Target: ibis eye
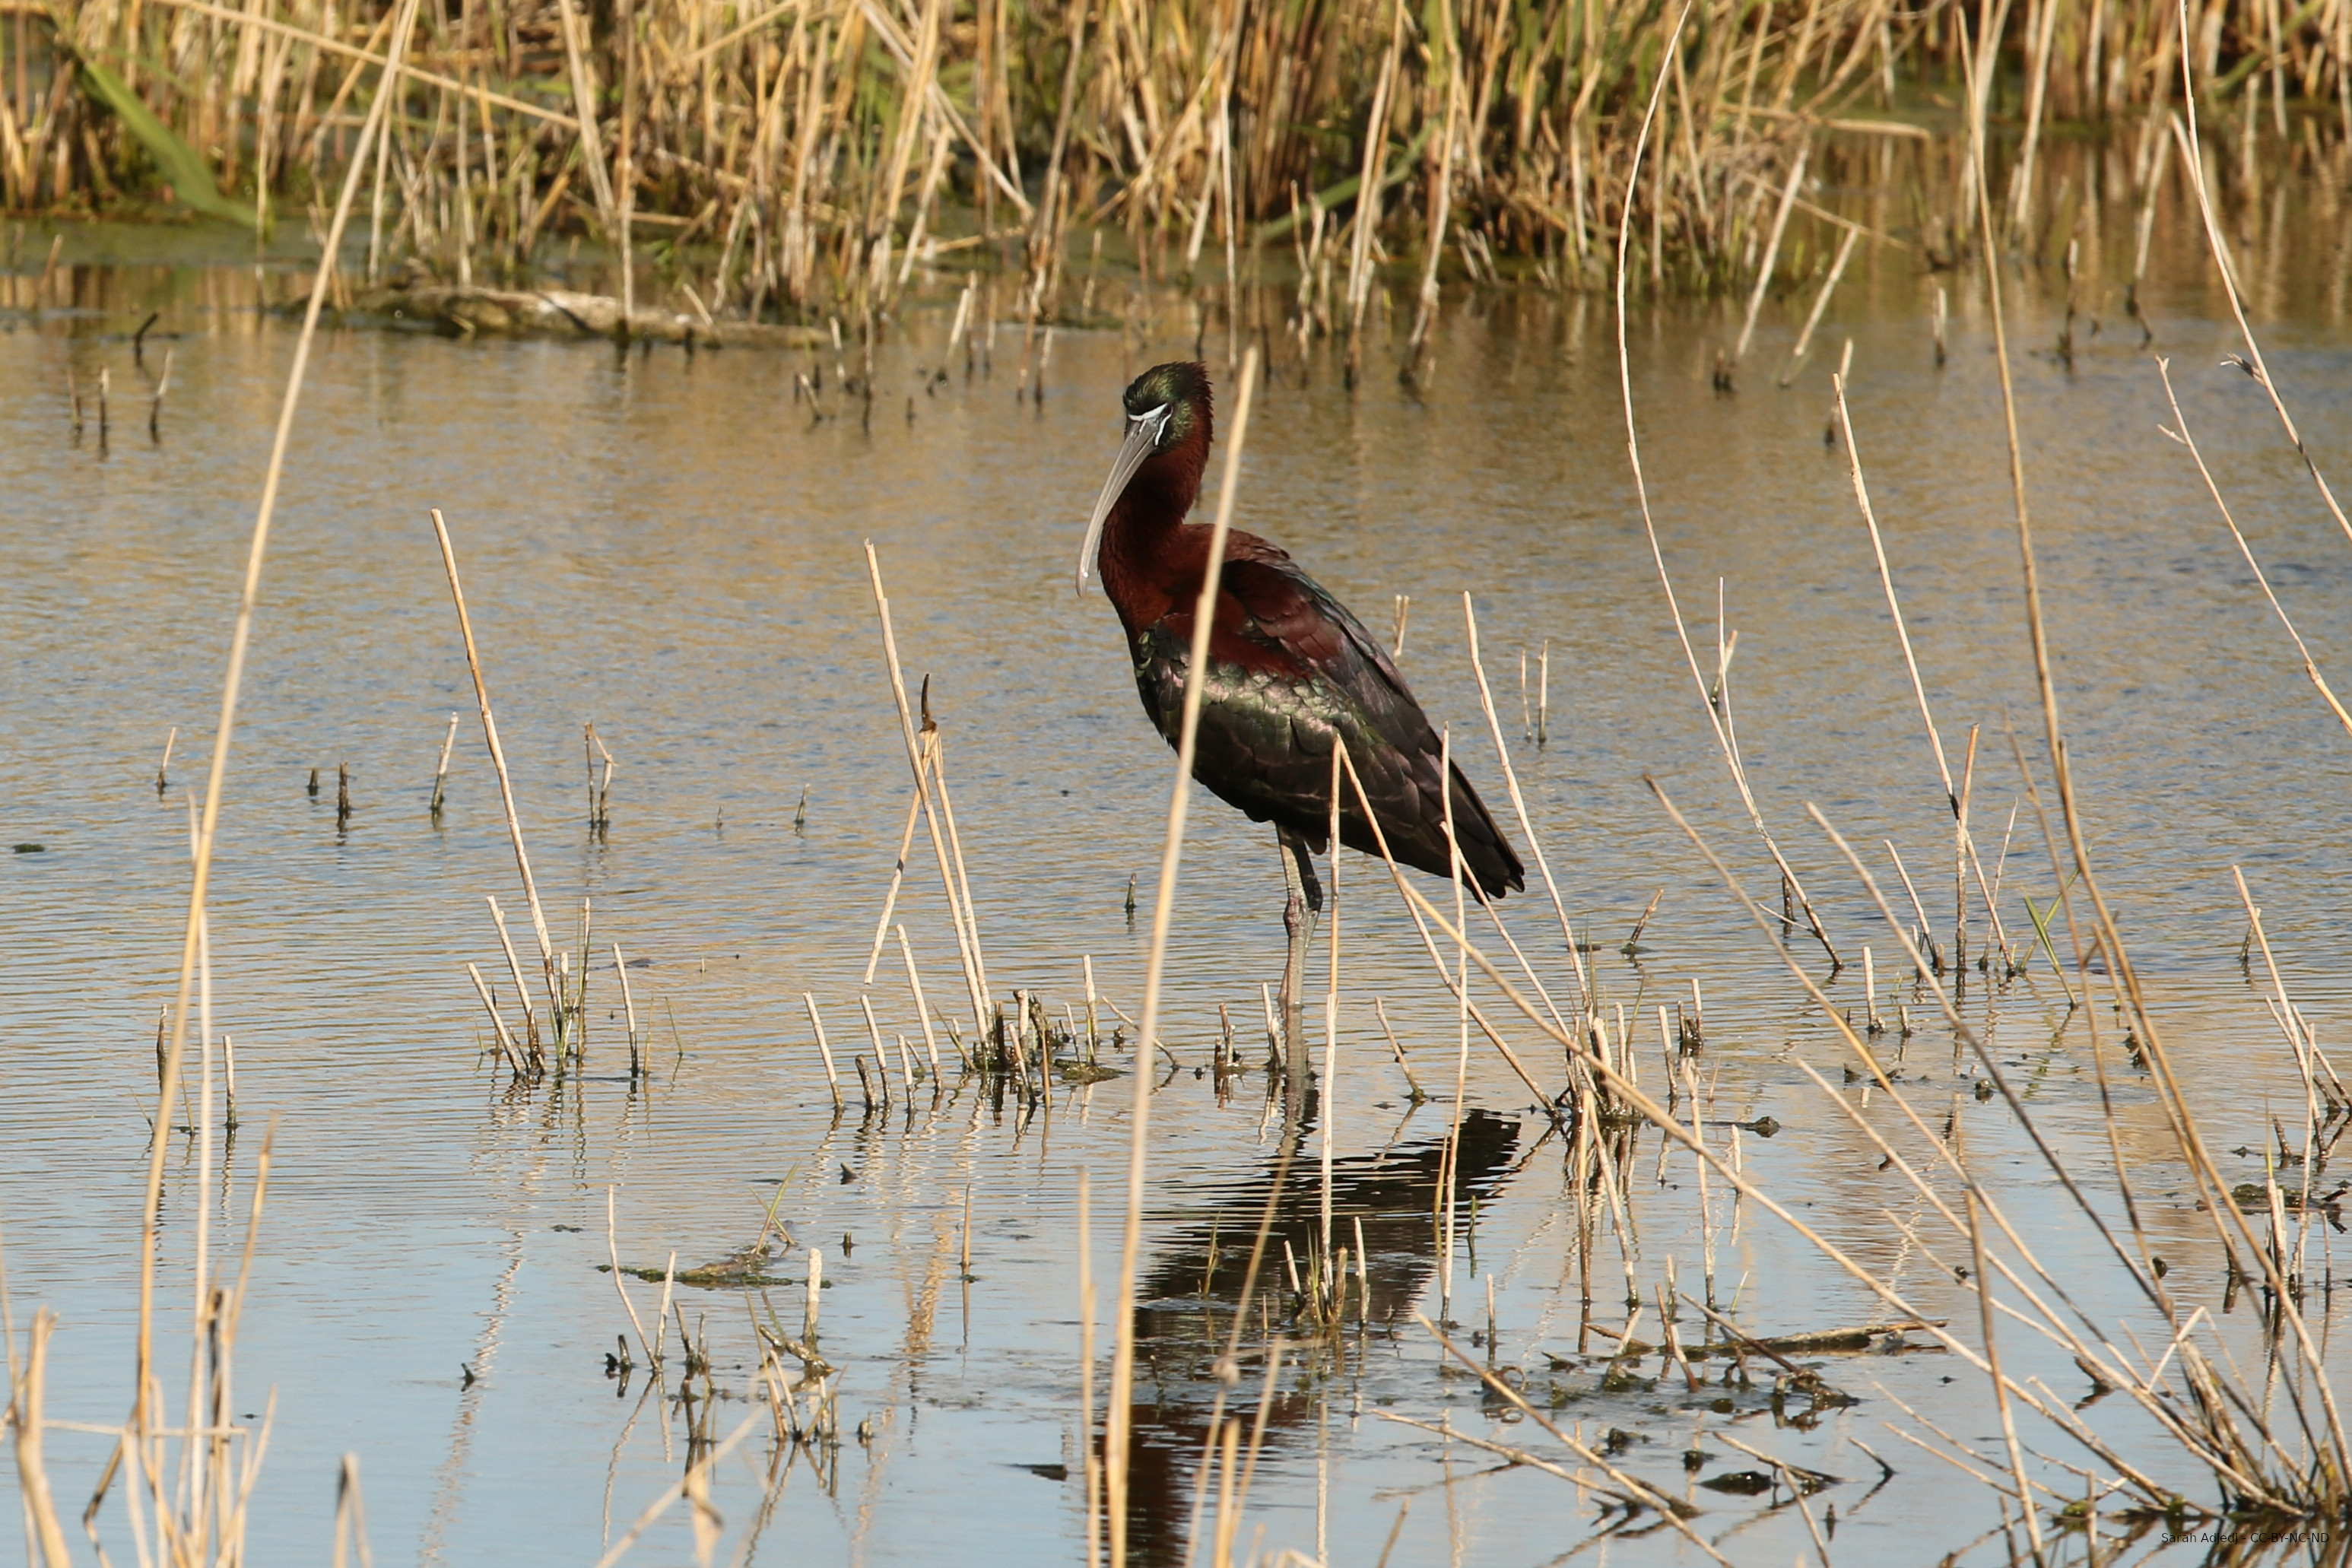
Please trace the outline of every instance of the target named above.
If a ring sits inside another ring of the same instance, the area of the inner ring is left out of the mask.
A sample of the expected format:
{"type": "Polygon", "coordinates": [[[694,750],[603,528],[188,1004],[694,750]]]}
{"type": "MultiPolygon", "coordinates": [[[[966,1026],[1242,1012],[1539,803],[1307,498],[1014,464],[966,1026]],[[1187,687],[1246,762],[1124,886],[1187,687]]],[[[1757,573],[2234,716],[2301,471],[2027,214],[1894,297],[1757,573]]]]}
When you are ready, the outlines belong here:
{"type": "Polygon", "coordinates": [[[1155,444],[1163,437],[1171,415],[1171,405],[1164,404],[1147,411],[1129,416],[1130,424],[1139,431],[1148,430],[1150,437],[1155,444]]]}

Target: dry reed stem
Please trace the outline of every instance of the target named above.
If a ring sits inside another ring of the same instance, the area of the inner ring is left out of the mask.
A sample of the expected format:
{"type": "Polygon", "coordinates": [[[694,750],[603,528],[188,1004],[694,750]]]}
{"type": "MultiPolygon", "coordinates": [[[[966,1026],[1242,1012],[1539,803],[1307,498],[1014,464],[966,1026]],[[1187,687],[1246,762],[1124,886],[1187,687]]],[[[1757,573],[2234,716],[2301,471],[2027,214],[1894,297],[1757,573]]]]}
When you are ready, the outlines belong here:
{"type": "Polygon", "coordinates": [[[2305,674],[2347,733],[2352,735],[2352,717],[2322,674],[2306,643],[2282,605],[2264,571],[2235,521],[2190,433],[2169,379],[2168,357],[2158,356],[2155,361],[2174,420],[2172,427],[2159,426],[2159,432],[2187,448],[2232,539],[2272,609],[2295,646],[2305,674]]]}
{"type": "MultiPolygon", "coordinates": [[[[1735,1163],[1714,1152],[1609,1061],[1594,1058],[1589,1068],[1622,1102],[1710,1167],[1741,1196],[1748,1197],[1782,1221],[1848,1276],[1906,1318],[1918,1321],[1945,1348],[1980,1372],[1988,1369],[1984,1361],[1963,1342],[1928,1321],[1918,1308],[1750,1181],[1735,1163]]],[[[1550,1034],[1552,1028],[1491,960],[1471,944],[1467,952],[1517,1010],[1538,1029],[1550,1034]]],[[[2009,1390],[2116,1467],[2129,1473],[2129,1468],[2076,1424],[2011,1380],[2009,1390]]],[[[2192,1438],[2174,1431],[2193,1452],[2245,1493],[2284,1507],[2275,1491],[2216,1462],[2192,1438]]],[[[1457,937],[1448,921],[1415,889],[1402,887],[1405,898],[1448,937],[1457,937]]],[[[2148,1499],[2157,1507],[2169,1506],[2170,1494],[2150,1482],[2148,1499]]],[[[1726,878],[1730,874],[1694,834],[1694,840],[1726,878]]],[[[2153,1397],[2143,1404],[2162,1421],[2168,1417],[2153,1397]]],[[[1792,956],[1783,952],[1784,963],[1801,974],[1792,956]]],[[[1750,912],[1767,922],[1772,918],[1757,908],[1750,912]]],[[[1616,1185],[1612,1177],[1607,1184],[1613,1199],[1616,1185]]],[[[1675,816],[1673,805],[1661,796],[1662,804],[1675,816]]],[[[2025,1250],[2011,1231],[2011,1241],[2025,1250]]],[[[1692,830],[1677,817],[1686,835],[1692,830]]]]}
{"type": "Polygon", "coordinates": [[[510,974],[517,987],[519,1003],[524,1009],[526,1044],[536,1053],[538,1044],[534,1005],[501,910],[495,898],[486,895],[486,902],[492,915],[503,952],[509,963],[510,974]]]}
{"type": "MultiPolygon", "coordinates": [[[[1776,267],[1779,252],[1791,208],[1797,201],[1811,153],[1809,139],[1799,145],[1796,157],[1777,207],[1763,258],[1750,291],[1740,333],[1732,355],[1734,364],[1745,357],[1761,305],[1776,267]]],[[[1637,139],[1634,162],[1638,165],[1643,142],[1637,139]]],[[[1622,228],[1619,269],[1622,275],[1623,262],[1622,228]]],[[[1656,99],[1654,92],[1651,109],[1654,111],[1656,99]]],[[[1629,174],[1629,190],[1633,182],[1629,174]]]]}
{"type": "MultiPolygon", "coordinates": [[[[1249,1447],[1234,1495],[1232,1510],[1219,1536],[1219,1563],[1230,1565],[1233,1538],[1247,1503],[1269,1419],[1277,1381],[1289,1342],[1278,1334],[1267,1348],[1260,1397],[1251,1428],[1249,1447]]],[[[1229,1475],[1233,1456],[1230,1446],[1226,1457],[1229,1475]]]]}
{"type": "Polygon", "coordinates": [[[657,1373],[661,1361],[653,1341],[646,1333],[637,1312],[623,1284],[623,1270],[617,1257],[615,1209],[616,1186],[607,1185],[607,1225],[608,1256],[611,1276],[653,1372],[657,1373]]]}
{"type": "MultiPolygon", "coordinates": [[[[196,843],[169,1047],[151,1139],[142,1216],[139,1308],[133,1406],[126,1429],[134,1435],[149,1425],[152,1356],[153,1274],[170,1109],[184,1058],[188,1010],[223,796],[228,750],[233,738],[245,665],[280,479],[316,327],[356,190],[362,157],[355,157],[343,183],[313,284],[279,409],[252,532],[230,648],[196,843]]],[[[381,98],[371,109],[359,140],[362,152],[383,127],[388,99],[381,98]]],[[[419,0],[401,0],[395,53],[404,49],[419,0]]]]}
{"type": "MultiPolygon", "coordinates": [[[[2300,1020],[2300,1014],[2288,1001],[2286,991],[2261,918],[2261,910],[2254,903],[2241,867],[2232,866],[2232,875],[2247,914],[2251,934],[2261,949],[2276,997],[2276,1012],[2300,1062],[2306,1053],[2326,1073],[2338,1104],[2352,1104],[2352,1093],[2348,1093],[2326,1056],[2305,1031],[2286,1027],[2289,1019],[2300,1020]]],[[[2303,1068],[2307,1079],[2310,1070],[2306,1063],[2303,1068]]]]}
{"type": "MultiPolygon", "coordinates": [[[[2154,1277],[2126,1253],[2039,1132],[1985,1046],[1960,1016],[1941,985],[1924,966],[1924,958],[1902,934],[1894,912],[1853,852],[1815,810],[1814,817],[1843,856],[1914,962],[1957,1036],[1975,1052],[1990,1080],[2000,1089],[2019,1124],[2151,1303],[2168,1318],[2177,1318],[2177,1310],[2154,1277]]],[[[1887,1081],[1884,1073],[1773,933],[1770,915],[1739,891],[1728,870],[1681,817],[1661,791],[1660,802],[1707,858],[1781,956],[1783,962],[1870,1068],[1881,1090],[1901,1109],[1930,1147],[1936,1149],[2026,1261],[2087,1327],[2092,1321],[2039,1261],[1956,1152],[1942,1140],[1932,1136],[1906,1100],[1887,1081]]],[[[2100,1352],[2074,1334],[2021,1279],[2001,1265],[2001,1270],[2042,1315],[2040,1321],[2011,1314],[2064,1346],[2086,1364],[2101,1367],[2104,1381],[2125,1388],[2185,1447],[2242,1493],[2287,1506],[2258,1480],[2231,1470],[2225,1460],[2169,1409],[2160,1405],[2155,1393],[2125,1372],[2107,1373],[2109,1368],[2124,1365],[2118,1352],[2100,1352]]],[[[1843,1097],[1837,1096],[1810,1066],[1800,1062],[1801,1068],[1957,1230],[1966,1231],[1960,1221],[1843,1097]]],[[[2055,1409],[2038,1406],[2039,1411],[2141,1486],[2152,1502],[2162,1502],[2165,1492],[2055,1409]]],[[[2292,1472],[2294,1461],[2282,1450],[2278,1456],[2292,1472]]]]}
{"type": "Polygon", "coordinates": [[[990,992],[977,917],[945,768],[944,739],[935,725],[930,725],[932,777],[938,787],[940,811],[965,921],[969,930],[973,963],[983,996],[990,992]]]}
{"type": "Polygon", "coordinates": [[[895,930],[909,986],[911,1000],[922,1029],[930,1072],[935,1085],[939,1080],[940,1067],[934,1029],[922,990],[919,973],[904,926],[900,923],[895,930]]]}
{"type": "Polygon", "coordinates": [[[1423,1089],[1386,1016],[1383,998],[1375,997],[1375,1010],[1392,1049],[1397,1063],[1406,1077],[1412,1099],[1416,1103],[1429,1098],[1423,1089]]]}
{"type": "MultiPolygon", "coordinates": [[[[978,931],[959,895],[955,865],[949,851],[924,765],[924,749],[919,740],[900,667],[889,610],[874,547],[870,539],[864,545],[902,739],[940,870],[964,968],[977,1033],[984,1036],[988,1026],[988,991],[978,947],[978,931]]],[[[932,772],[938,771],[934,755],[932,772]]]]}
{"type": "Polygon", "coordinates": [[[836,1068],[812,993],[803,992],[803,995],[819,1046],[836,1113],[842,1110],[844,1105],[836,1068]]]}
{"type": "Polygon", "coordinates": [[[632,1077],[640,1072],[639,1026],[634,1005],[633,991],[628,980],[626,962],[615,942],[611,946],[616,978],[624,999],[632,1077]]]}
{"type": "MultiPolygon", "coordinates": [[[[2198,157],[2197,94],[2191,53],[2184,47],[2180,56],[2186,128],[2174,121],[2174,136],[2180,148],[2187,180],[2197,197],[2201,222],[2251,362],[2250,373],[2263,388],[2289,439],[2302,459],[2329,512],[2347,539],[2352,541],[2352,524],[2311,456],[2269,374],[2258,342],[2244,314],[2242,292],[2208,193],[2200,161],[2198,157]]],[[[2189,37],[2185,0],[2174,0],[2183,39],[2189,37]]]]}
{"type": "Polygon", "coordinates": [[[468,962],[467,968],[479,996],[491,1019],[499,1053],[516,1077],[525,1077],[525,1070],[520,1052],[516,1049],[487,985],[477,966],[468,962]]]}
{"type": "MultiPolygon", "coordinates": [[[[236,24],[239,28],[258,30],[307,45],[320,51],[352,59],[358,65],[389,68],[390,59],[311,29],[289,25],[249,10],[234,10],[200,0],[151,0],[151,3],[236,24]]],[[[528,116],[565,130],[579,131],[579,121],[529,101],[491,91],[486,86],[475,85],[404,64],[398,68],[403,78],[474,100],[487,108],[492,106],[528,116]]]]}
{"type": "Polygon", "coordinates": [[[497,774],[511,846],[532,919],[551,1010],[552,1027],[562,1032],[565,1010],[555,975],[552,945],[525,848],[517,806],[462,588],[453,546],[441,510],[435,508],[429,510],[453,598],[488,746],[497,774]]]}
{"type": "Polygon", "coordinates": [[[1441,825],[1448,850],[1448,879],[1453,895],[1457,938],[1453,991],[1456,1004],[1457,1071],[1439,1173],[1438,1273],[1441,1319],[1449,1319],[1456,1239],[1458,1159],[1469,1050],[1469,1012],[1464,862],[1457,841],[1451,784],[1453,773],[1449,726],[1440,731],[1441,825]]]}
{"type": "Polygon", "coordinates": [[[20,1487],[28,1531],[37,1545],[44,1568],[70,1568],[71,1560],[47,1479],[43,1444],[46,1372],[48,1342],[57,1321],[55,1312],[45,1307],[35,1311],[22,1374],[16,1373],[13,1330],[10,1341],[12,1391],[5,1417],[14,1429],[20,1487]]]}
{"type": "Polygon", "coordinates": [[[1328,841],[1330,850],[1326,897],[1329,954],[1328,981],[1324,1011],[1325,1050],[1320,1107],[1320,1238],[1323,1264],[1328,1270],[1332,1255],[1333,1193],[1338,1075],[1338,1025],[1340,984],[1339,879],[1341,752],[1346,742],[1335,735],[1328,799],[1328,841]]]}
{"type": "MultiPolygon", "coordinates": [[[[1650,509],[1648,490],[1641,462],[1631,383],[1626,334],[1626,266],[1631,232],[1630,212],[1619,228],[1615,276],[1615,332],[1627,448],[1638,501],[1653,558],[1685,658],[1734,782],[1751,821],[1806,916],[1812,933],[1835,966],[1843,963],[1801,885],[1762,818],[1725,715],[1704,677],[1664,562],[1650,509]]],[[[1668,39],[1632,156],[1632,168],[1637,174],[1677,42],[1694,0],[1685,0],[1668,39]]]]}
{"type": "MultiPolygon", "coordinates": [[[[919,790],[909,798],[907,817],[882,911],[878,918],[866,971],[861,984],[870,985],[877,968],[903,882],[905,868],[923,805],[923,796],[919,790]]],[[[929,763],[932,735],[922,736],[920,761],[927,769],[929,763]]]]}
{"type": "Polygon", "coordinates": [[[1860,236],[1858,230],[1848,228],[1844,233],[1830,271],[1816,297],[1778,384],[1783,389],[1790,384],[1809,351],[1811,340],[1840,280],[1860,236]]]}
{"type": "MultiPolygon", "coordinates": [[[[1099,1568],[1102,1551],[1101,1528],[1102,1459],[1095,1441],[1094,1357],[1096,1292],[1092,1274],[1090,1216],[1090,1174],[1083,1168],[1078,1173],[1076,1202],[1076,1228],[1080,1321],[1080,1443],[1085,1487],[1085,1520],[1087,1568],[1099,1568]]],[[[968,1227],[964,1271],[969,1272],[968,1227]]]]}
{"type": "MultiPolygon", "coordinates": [[[[1206,566],[1195,607],[1175,772],[1157,887],[1138,1049],[1147,1056],[1157,1030],[1168,936],[1192,783],[1192,769],[1208,659],[1208,647],[1255,389],[1258,355],[1255,345],[1244,355],[1214,521],[1207,542],[1206,566]]],[[[1136,1072],[1114,1355],[1105,1445],[1110,1568],[1125,1568],[1129,1453],[1135,1350],[1134,1308],[1153,1074],[1140,1059],[1136,1072]]]]}
{"type": "MultiPolygon", "coordinates": [[[[1402,870],[1394,859],[1351,759],[1342,747],[1340,753],[1364,819],[1371,828],[1379,852],[1401,894],[1406,890],[1402,870]]],[[[1467,1001],[1463,999],[1468,1014],[1539,1102],[1549,1103],[1552,1096],[1538,1084],[1482,1009],[1467,1001]]],[[[1437,946],[1420,913],[1418,895],[1408,896],[1408,911],[1414,920],[1426,952],[1451,994],[1461,994],[1464,991],[1438,952],[1437,946]]],[[[1556,1032],[1548,1025],[1546,1033],[1556,1032]]],[[[1564,1030],[1558,1037],[1567,1038],[1564,1030]]]]}
{"type": "MultiPolygon", "coordinates": [[[[1650,1506],[1643,1498],[1593,1483],[1580,1471],[1571,1471],[1531,1453],[1455,1429],[1450,1426],[1450,1412],[1441,1414],[1441,1423],[1433,1424],[1377,1408],[1369,1413],[1381,1419],[1418,1429],[1454,1442],[1459,1442],[1508,1459],[1515,1465],[1533,1468],[1567,1481],[1578,1488],[1580,1497],[1588,1490],[1610,1500],[1631,1511],[1650,1506]]],[[[1403,1519],[1402,1511],[1388,1540],[1391,1550],[1403,1519]]],[[[1381,1561],[1384,1565],[1388,1556],[1385,1551],[1381,1561]]]]}
{"type": "MultiPolygon", "coordinates": [[[[1537,865],[1558,919],[1579,986],[1580,1010],[1589,1014],[1593,1006],[1593,992],[1556,881],[1534,828],[1501,731],[1480,653],[1477,624],[1472,597],[1466,591],[1463,595],[1469,654],[1491,740],[1496,745],[1517,819],[1537,865]]],[[[1402,620],[1400,616],[1400,645],[1402,640],[1402,620]]]]}
{"type": "MultiPolygon", "coordinates": [[[[2172,1132],[2226,1248],[2233,1227],[2256,1258],[2313,1375],[2326,1423],[2335,1494],[2352,1485],[2352,1436],[2347,1436],[2320,1355],[2276,1259],[2261,1245],[2230,1194],[2195,1123],[2099,880],[2093,872],[2061,728],[2044,622],[2019,437],[2015,401],[1997,264],[1986,267],[2032,647],[2049,749],[2072,858],[2096,918],[2098,931],[2133,1012],[2172,1132]]],[[[1978,163],[1977,203],[1979,228],[1990,251],[1992,226],[1980,167],[1984,151],[1980,139],[1972,152],[1978,163]]]]}
{"type": "Polygon", "coordinates": [[[1986,1276],[1984,1246],[1975,1192],[1966,1193],[1973,1264],[1972,1278],[1979,1301],[1983,1353],[2016,1482],[2020,1509],[2036,1558],[2044,1550],[2038,1515],[2032,1502],[2032,1494],[2005,1380],[2000,1372],[1993,1321],[1993,1300],[1986,1276]]]}
{"type": "Polygon", "coordinates": [[[368,1539],[363,1492],[361,1482],[359,1458],[354,1452],[342,1455],[339,1467],[331,1560],[334,1568],[346,1568],[346,1544],[356,1547],[360,1568],[372,1568],[372,1552],[368,1539]]]}

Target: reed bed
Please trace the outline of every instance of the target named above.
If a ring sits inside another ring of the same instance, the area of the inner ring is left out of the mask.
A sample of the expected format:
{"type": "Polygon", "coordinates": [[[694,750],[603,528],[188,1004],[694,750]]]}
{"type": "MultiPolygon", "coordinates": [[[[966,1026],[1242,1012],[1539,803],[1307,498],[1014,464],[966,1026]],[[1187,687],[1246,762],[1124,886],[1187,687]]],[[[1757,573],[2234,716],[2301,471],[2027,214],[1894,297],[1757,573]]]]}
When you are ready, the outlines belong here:
{"type": "Polygon", "coordinates": [[[2006,233],[2039,236],[2053,216],[2043,145],[2061,125],[2131,132],[2142,170],[2177,94],[2184,50],[2208,107],[2279,139],[2298,122],[2332,140],[2352,127],[2352,19],[2346,1],[2200,0],[2185,12],[2148,0],[1707,2],[1675,27],[1671,8],[1521,0],[1424,5],[1328,0],[1275,5],[928,0],[436,0],[397,47],[391,0],[107,0],[48,12],[22,4],[0,26],[0,201],[15,212],[190,209],[239,224],[322,226],[328,194],[364,158],[365,281],[533,282],[559,237],[617,260],[620,322],[657,292],[692,322],[886,314],[918,268],[978,266],[1018,272],[1017,317],[1033,324],[1097,316],[1093,289],[1070,287],[1081,241],[1147,278],[1225,289],[1229,339],[1244,333],[1235,288],[1273,265],[1297,277],[1302,329],[1356,342],[1374,303],[1412,319],[1408,370],[1423,347],[1442,275],[1491,282],[1506,269],[1601,289],[1621,235],[1637,284],[1750,293],[1750,311],[1784,261],[1817,268],[1822,243],[1850,250],[1858,226],[1787,255],[1792,213],[1822,214],[1817,188],[1908,181],[1923,193],[1916,241],[1933,256],[1963,249],[1975,225],[1972,165],[1937,155],[1947,132],[1995,131],[2008,155],[1993,201],[2006,233]],[[391,100],[390,134],[370,153],[354,132],[380,96],[391,100]],[[1660,81],[1650,159],[1634,168],[1644,96],[1660,81]]]}

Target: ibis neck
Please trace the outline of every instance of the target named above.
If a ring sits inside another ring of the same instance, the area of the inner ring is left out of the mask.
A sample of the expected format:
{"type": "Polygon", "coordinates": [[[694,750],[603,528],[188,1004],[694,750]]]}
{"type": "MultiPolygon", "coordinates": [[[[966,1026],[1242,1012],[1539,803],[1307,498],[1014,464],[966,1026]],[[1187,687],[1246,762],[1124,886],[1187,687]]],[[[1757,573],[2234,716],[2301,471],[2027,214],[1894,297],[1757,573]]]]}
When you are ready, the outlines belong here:
{"type": "Polygon", "coordinates": [[[1184,521],[1198,495],[1206,452],[1180,447],[1150,459],[1136,471],[1108,520],[1099,550],[1098,567],[1104,587],[1131,635],[1160,619],[1181,595],[1196,594],[1206,541],[1187,537],[1201,531],[1186,528],[1184,521]]]}

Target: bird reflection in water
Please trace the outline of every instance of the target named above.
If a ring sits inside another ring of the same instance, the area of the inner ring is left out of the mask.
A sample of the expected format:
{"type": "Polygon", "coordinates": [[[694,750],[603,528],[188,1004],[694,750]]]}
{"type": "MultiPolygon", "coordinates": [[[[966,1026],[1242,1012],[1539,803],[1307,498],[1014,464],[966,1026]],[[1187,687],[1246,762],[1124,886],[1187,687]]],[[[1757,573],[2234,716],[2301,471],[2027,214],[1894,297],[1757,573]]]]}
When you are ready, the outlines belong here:
{"type": "MultiPolygon", "coordinates": [[[[1410,1317],[1438,1270],[1437,1235],[1445,1151],[1442,1138],[1333,1161],[1333,1247],[1349,1248],[1344,1327],[1305,1320],[1290,1261],[1303,1283],[1321,1246],[1322,1184],[1318,1163],[1308,1153],[1271,1156],[1257,1173],[1220,1192],[1209,1220],[1187,1226],[1160,1246],[1140,1279],[1135,1324],[1139,1370],[1132,1416],[1128,1534],[1129,1562],[1155,1567],[1182,1563],[1192,1526],[1203,1449],[1225,1393],[1224,1415],[1255,1422],[1265,1349],[1276,1335],[1289,1336],[1296,1353],[1348,1355],[1363,1326],[1381,1334],[1410,1317]],[[1279,1179],[1280,1190],[1240,1341],[1241,1379],[1228,1385],[1217,1375],[1242,1299],[1254,1243],[1279,1179]],[[1355,1279],[1358,1235],[1361,1237],[1363,1282],[1355,1279]]],[[[1472,1109],[1463,1115],[1453,1186],[1458,1204],[1488,1198],[1507,1178],[1519,1132],[1517,1121],[1472,1109]]],[[[1278,1379],[1265,1417],[1265,1449],[1275,1450],[1313,1432],[1318,1395],[1301,1393],[1286,1373],[1278,1379]]]]}

